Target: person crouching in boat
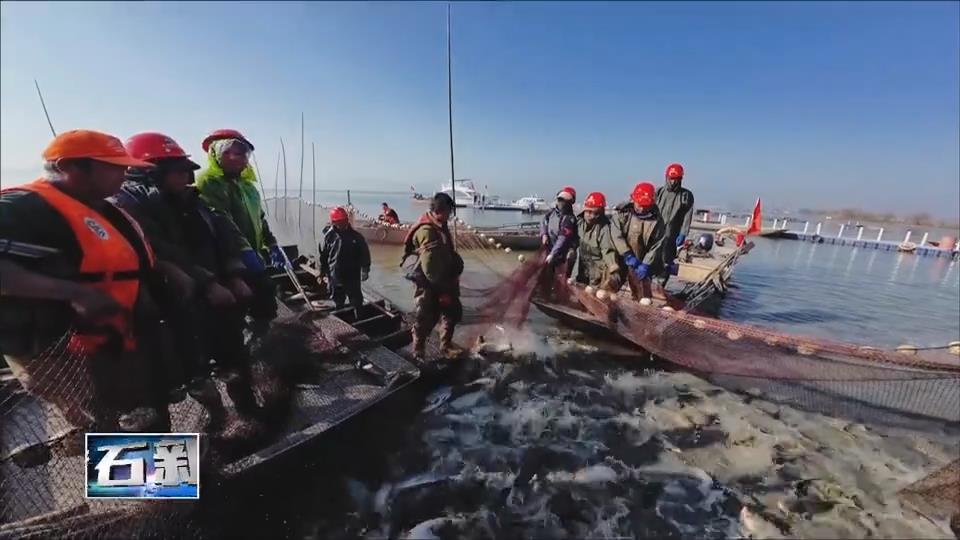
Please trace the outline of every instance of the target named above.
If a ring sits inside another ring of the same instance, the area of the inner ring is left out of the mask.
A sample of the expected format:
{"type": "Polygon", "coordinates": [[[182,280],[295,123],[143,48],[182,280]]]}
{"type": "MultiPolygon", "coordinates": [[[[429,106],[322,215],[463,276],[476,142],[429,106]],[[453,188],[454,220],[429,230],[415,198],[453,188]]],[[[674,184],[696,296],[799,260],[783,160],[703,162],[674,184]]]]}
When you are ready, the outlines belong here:
{"type": "Polygon", "coordinates": [[[627,270],[626,278],[630,285],[632,293],[635,299],[652,297],[650,280],[662,269],[663,253],[662,245],[665,240],[665,227],[655,200],[655,188],[650,182],[641,182],[636,185],[632,193],[630,202],[619,204],[612,220],[612,233],[614,245],[627,270]]]}
{"type": "Polygon", "coordinates": [[[285,261],[281,250],[267,222],[257,184],[257,178],[249,162],[249,156],[255,147],[237,130],[221,129],[210,134],[202,143],[203,150],[208,153],[208,166],[196,177],[196,185],[204,202],[226,215],[232,220],[241,234],[241,257],[247,269],[246,278],[254,293],[249,312],[258,331],[265,329],[269,322],[276,317],[277,308],[274,285],[266,268],[268,260],[275,267],[283,267],[285,261]]]}
{"type": "MultiPolygon", "coordinates": [[[[181,387],[185,382],[187,392],[207,409],[209,416],[207,431],[221,430],[226,419],[226,411],[219,392],[210,376],[209,360],[213,359],[226,382],[226,389],[239,414],[245,417],[255,416],[257,405],[251,388],[250,355],[244,343],[243,329],[245,304],[253,297],[243,278],[245,267],[240,258],[240,234],[229,217],[206,206],[193,186],[195,170],[200,168],[173,139],[163,134],[147,132],[132,136],[124,145],[131,156],[154,164],[152,168],[129,167],[122,190],[114,198],[117,205],[128,211],[140,224],[156,253],[158,269],[169,285],[164,306],[167,322],[176,338],[174,343],[182,372],[181,387]]],[[[231,435],[247,431],[231,425],[231,435]]]]}
{"type": "Polygon", "coordinates": [[[165,393],[152,383],[160,366],[155,333],[160,320],[150,294],[156,284],[153,251],[134,219],[105,199],[120,190],[127,166],[149,167],[153,165],[130,156],[116,137],[91,130],[72,130],[56,136],[43,153],[47,177],[0,191],[0,258],[0,337],[5,360],[27,391],[58,407],[69,423],[86,431],[170,431],[165,393]]]}
{"type": "Polygon", "coordinates": [[[562,271],[562,279],[566,279],[571,269],[572,262],[568,261],[568,257],[577,243],[577,227],[576,218],[573,211],[573,205],[576,200],[576,190],[570,186],[566,186],[558,192],[555,206],[542,220],[540,232],[542,245],[547,251],[544,270],[540,277],[540,285],[543,292],[547,295],[553,288],[558,268],[562,271]]]}
{"type": "Polygon", "coordinates": [[[578,236],[579,240],[577,248],[577,269],[576,282],[583,284],[616,292],[620,287],[620,272],[617,251],[613,241],[610,222],[605,213],[606,199],[602,193],[592,192],[584,201],[584,211],[577,217],[578,236]]]}
{"type": "Polygon", "coordinates": [[[335,302],[337,309],[343,308],[348,298],[354,309],[358,310],[363,306],[364,300],[361,282],[368,280],[371,263],[369,248],[363,236],[351,227],[347,211],[341,207],[335,207],[329,212],[330,224],[323,229],[322,236],[318,249],[321,266],[321,275],[326,278],[329,286],[331,299],[335,302]]]}
{"type": "Polygon", "coordinates": [[[437,193],[431,201],[430,208],[406,234],[403,261],[412,255],[419,257],[407,277],[416,284],[415,295],[416,314],[412,331],[414,354],[419,361],[424,359],[427,339],[433,328],[439,324],[439,334],[442,354],[451,358],[463,352],[453,344],[454,329],[462,319],[463,309],[460,298],[459,280],[464,268],[463,260],[457,252],[448,225],[449,218],[454,208],[454,200],[445,193],[437,193]]]}
{"type": "Polygon", "coordinates": [[[385,202],[383,202],[381,214],[378,216],[377,221],[390,225],[399,224],[400,222],[397,212],[393,209],[385,202]]]}
{"type": "Polygon", "coordinates": [[[664,287],[672,274],[671,269],[675,270],[675,260],[679,247],[684,245],[689,232],[694,212],[694,197],[691,191],[681,186],[685,171],[680,163],[672,163],[665,170],[665,184],[656,189],[655,200],[665,226],[665,237],[662,245],[663,257],[663,263],[658,271],[660,284],[664,287]]]}

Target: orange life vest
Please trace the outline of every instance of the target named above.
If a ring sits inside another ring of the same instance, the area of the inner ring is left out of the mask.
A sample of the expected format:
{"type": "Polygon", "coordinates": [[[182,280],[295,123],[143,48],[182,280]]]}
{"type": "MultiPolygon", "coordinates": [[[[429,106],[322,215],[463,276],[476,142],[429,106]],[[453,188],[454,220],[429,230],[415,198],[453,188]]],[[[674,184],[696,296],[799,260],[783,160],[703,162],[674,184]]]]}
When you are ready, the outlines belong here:
{"type": "MultiPolygon", "coordinates": [[[[73,232],[82,252],[78,279],[83,285],[105,292],[126,310],[102,322],[123,336],[124,350],[132,350],[136,346],[130,322],[144,272],[153,268],[155,259],[151,248],[138,224],[123,209],[115,208],[131,225],[136,232],[148,258],[148,268],[142,268],[137,250],[105,217],[92,208],[63,192],[47,181],[40,179],[28,184],[11,188],[11,190],[25,190],[38,194],[64,217],[73,232]]],[[[101,333],[82,333],[78,330],[69,343],[70,350],[94,352],[105,344],[109,337],[101,333]]]]}

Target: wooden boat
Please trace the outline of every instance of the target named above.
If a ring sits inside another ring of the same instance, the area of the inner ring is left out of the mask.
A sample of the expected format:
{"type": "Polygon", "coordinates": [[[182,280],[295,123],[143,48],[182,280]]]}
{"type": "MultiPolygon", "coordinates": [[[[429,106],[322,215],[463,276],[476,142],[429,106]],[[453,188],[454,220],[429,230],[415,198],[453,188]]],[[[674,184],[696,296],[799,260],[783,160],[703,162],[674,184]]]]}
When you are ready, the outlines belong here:
{"type": "MultiPolygon", "coordinates": [[[[457,230],[458,249],[476,249],[486,244],[485,239],[480,236],[481,232],[486,238],[493,238],[494,242],[518,251],[533,251],[540,248],[539,228],[523,228],[516,226],[505,228],[499,228],[493,227],[468,229],[464,226],[459,226],[457,230]]],[[[353,226],[370,244],[402,245],[410,224],[388,225],[371,221],[358,221],[353,226]]]]}
{"type": "MultiPolygon", "coordinates": [[[[297,287],[286,272],[277,272],[270,278],[277,284],[280,315],[308,321],[332,348],[313,369],[296,380],[291,390],[288,413],[271,424],[271,435],[256,448],[218,463],[216,482],[233,482],[259,477],[276,465],[302,456],[336,426],[357,420],[386,400],[413,392],[430,391],[420,383],[425,372],[433,374],[457,363],[439,361],[417,366],[407,347],[411,338],[408,318],[386,300],[366,290],[368,300],[358,311],[351,308],[336,310],[327,302],[313,262],[298,255],[294,246],[284,248],[296,263],[297,287]]],[[[1,538],[22,536],[43,537],[84,534],[110,523],[143,519],[149,513],[156,518],[159,501],[127,501],[84,499],[86,469],[81,430],[68,423],[57,408],[25,391],[6,369],[0,382],[0,464],[1,538]]],[[[170,405],[172,432],[201,432],[207,416],[200,405],[189,397],[170,405]]],[[[436,343],[428,343],[428,354],[437,352],[436,343]]],[[[225,391],[222,382],[218,382],[222,395],[225,391]]]]}
{"type": "MultiPolygon", "coordinates": [[[[653,308],[668,306],[676,310],[682,309],[685,302],[696,302],[697,312],[703,314],[712,314],[718,311],[720,301],[725,293],[737,262],[755,246],[752,242],[746,242],[741,246],[716,244],[708,253],[691,248],[681,249],[677,259],[679,270],[673,281],[680,284],[680,289],[675,295],[654,290],[654,295],[650,300],[653,308]]],[[[573,328],[604,339],[612,339],[623,343],[637,345],[612,330],[608,322],[595,316],[581,306],[535,295],[531,302],[543,313],[573,328]]],[[[618,293],[621,302],[635,302],[628,287],[624,286],[618,293]]]]}

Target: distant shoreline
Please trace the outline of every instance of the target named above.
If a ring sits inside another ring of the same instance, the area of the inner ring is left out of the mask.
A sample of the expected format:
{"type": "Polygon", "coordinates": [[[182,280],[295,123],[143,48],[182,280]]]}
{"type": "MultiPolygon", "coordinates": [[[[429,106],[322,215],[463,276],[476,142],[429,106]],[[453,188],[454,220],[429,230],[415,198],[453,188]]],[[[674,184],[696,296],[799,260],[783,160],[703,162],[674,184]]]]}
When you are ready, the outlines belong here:
{"type": "Polygon", "coordinates": [[[926,213],[920,213],[903,216],[898,216],[891,212],[876,213],[857,209],[823,210],[813,209],[799,209],[800,213],[819,216],[829,216],[831,220],[844,221],[852,221],[882,224],[892,224],[925,227],[954,230],[960,229],[960,222],[940,219],[935,218],[926,213]]]}

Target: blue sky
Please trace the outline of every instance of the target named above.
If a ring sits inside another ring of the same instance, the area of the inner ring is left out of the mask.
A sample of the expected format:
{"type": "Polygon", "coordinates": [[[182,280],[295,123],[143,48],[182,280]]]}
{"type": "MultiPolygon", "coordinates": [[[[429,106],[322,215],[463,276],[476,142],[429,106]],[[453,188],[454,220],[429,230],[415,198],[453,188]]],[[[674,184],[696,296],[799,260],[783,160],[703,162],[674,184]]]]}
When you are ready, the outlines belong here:
{"type": "MultiPolygon", "coordinates": [[[[956,220],[960,207],[960,3],[760,3],[539,3],[453,4],[454,111],[458,177],[471,177],[504,195],[550,194],[565,183],[619,199],[640,179],[660,182],[665,164],[678,160],[687,168],[687,183],[702,204],[749,206],[758,194],[771,206],[859,207],[907,212],[924,211],[956,220]]],[[[254,142],[267,186],[272,185],[280,136],[286,140],[290,182],[299,178],[299,119],[303,111],[307,121],[307,183],[310,140],[317,143],[318,188],[433,189],[449,176],[446,130],[445,3],[212,3],[44,4],[2,3],[0,111],[0,162],[3,186],[29,181],[39,173],[39,155],[50,136],[31,81],[38,78],[57,130],[86,126],[126,137],[144,130],[165,131],[197,155],[203,134],[217,127],[241,128],[254,142]]]]}

